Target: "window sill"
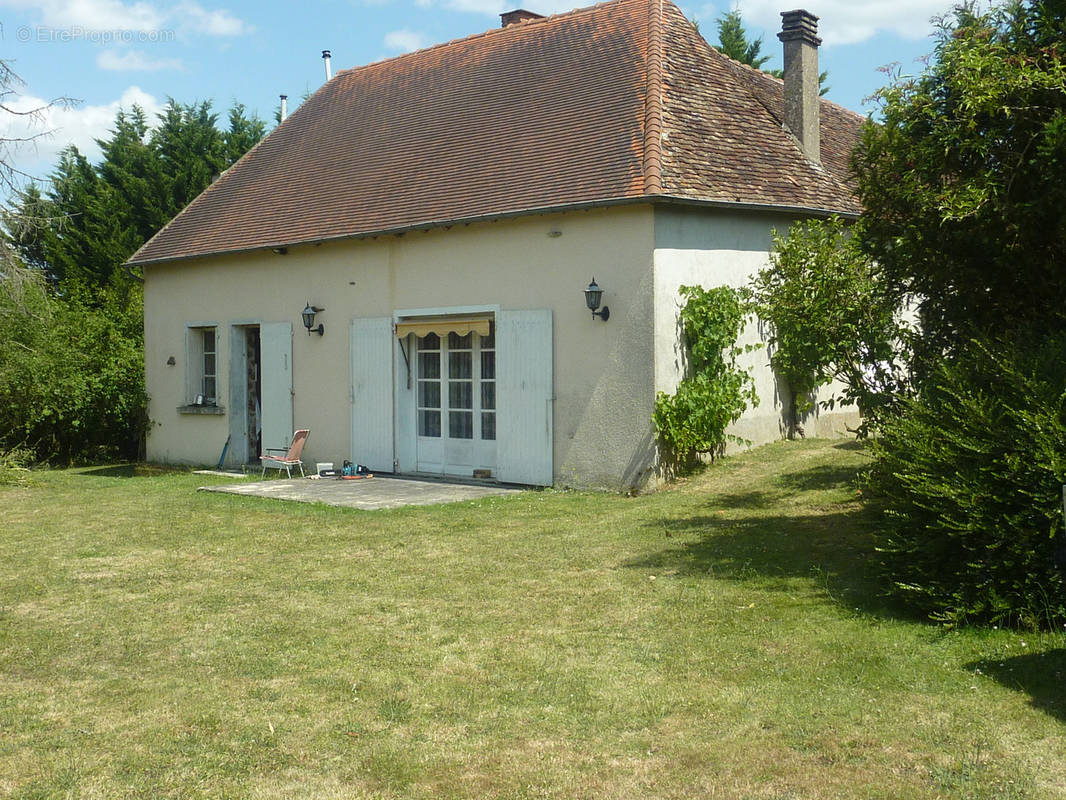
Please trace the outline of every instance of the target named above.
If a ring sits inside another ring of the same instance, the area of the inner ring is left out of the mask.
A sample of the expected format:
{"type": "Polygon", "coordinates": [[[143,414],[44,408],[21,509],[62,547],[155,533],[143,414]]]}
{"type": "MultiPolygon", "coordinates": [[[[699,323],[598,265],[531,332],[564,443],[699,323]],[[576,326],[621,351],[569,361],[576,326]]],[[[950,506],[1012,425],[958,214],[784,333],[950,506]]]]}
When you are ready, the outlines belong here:
{"type": "Polygon", "coordinates": [[[225,411],[224,407],[213,405],[185,405],[176,407],[179,414],[198,415],[224,415],[225,411]]]}

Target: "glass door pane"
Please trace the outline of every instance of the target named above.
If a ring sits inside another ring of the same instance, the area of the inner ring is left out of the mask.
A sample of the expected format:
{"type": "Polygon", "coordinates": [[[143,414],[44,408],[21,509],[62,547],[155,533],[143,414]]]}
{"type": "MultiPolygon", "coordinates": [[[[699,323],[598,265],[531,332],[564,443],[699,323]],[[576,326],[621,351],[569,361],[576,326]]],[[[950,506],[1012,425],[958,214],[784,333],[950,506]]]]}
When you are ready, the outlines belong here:
{"type": "Polygon", "coordinates": [[[428,334],[425,338],[418,338],[417,369],[417,409],[418,435],[425,437],[441,437],[441,339],[435,334],[428,334]]]}
{"type": "Polygon", "coordinates": [[[449,437],[455,439],[473,439],[473,353],[472,334],[461,336],[450,332],[448,342],[448,387],[449,437]]]}
{"type": "Polygon", "coordinates": [[[485,440],[496,440],[496,398],[494,332],[487,336],[480,338],[480,356],[479,360],[480,374],[480,439],[485,440]]]}

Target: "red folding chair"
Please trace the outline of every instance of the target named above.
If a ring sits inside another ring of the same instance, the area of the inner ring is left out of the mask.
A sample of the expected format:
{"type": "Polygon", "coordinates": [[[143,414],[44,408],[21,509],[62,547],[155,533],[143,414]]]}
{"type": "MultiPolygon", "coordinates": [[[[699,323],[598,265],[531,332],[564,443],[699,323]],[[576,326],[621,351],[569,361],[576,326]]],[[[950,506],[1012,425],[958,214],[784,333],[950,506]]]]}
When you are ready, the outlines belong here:
{"type": "Polygon", "coordinates": [[[290,479],[292,466],[299,466],[301,476],[304,476],[301,457],[302,450],[309,434],[309,428],[295,431],[291,444],[287,451],[276,448],[265,448],[269,452],[284,453],[284,456],[274,455],[261,455],[262,473],[261,477],[265,477],[266,468],[285,469],[290,479]]]}

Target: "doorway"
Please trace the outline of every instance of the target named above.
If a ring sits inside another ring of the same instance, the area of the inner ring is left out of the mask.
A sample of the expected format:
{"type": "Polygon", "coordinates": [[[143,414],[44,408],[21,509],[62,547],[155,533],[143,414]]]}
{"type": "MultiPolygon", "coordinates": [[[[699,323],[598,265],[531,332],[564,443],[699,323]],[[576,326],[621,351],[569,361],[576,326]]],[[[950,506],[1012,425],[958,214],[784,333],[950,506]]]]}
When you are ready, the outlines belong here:
{"type": "Polygon", "coordinates": [[[257,464],[262,450],[262,385],[260,329],[258,325],[240,325],[232,327],[230,341],[231,363],[231,401],[229,462],[233,465],[257,464]]]}
{"type": "Polygon", "coordinates": [[[470,332],[463,335],[453,332],[443,336],[433,332],[416,339],[415,377],[416,383],[416,468],[418,472],[456,476],[493,476],[496,466],[496,364],[495,331],[491,328],[487,335],[470,332]]]}
{"type": "Polygon", "coordinates": [[[248,326],[245,330],[245,342],[247,366],[246,371],[247,391],[245,437],[247,444],[247,463],[257,463],[262,452],[261,374],[260,367],[261,360],[260,356],[261,352],[260,335],[258,326],[248,326]]]}

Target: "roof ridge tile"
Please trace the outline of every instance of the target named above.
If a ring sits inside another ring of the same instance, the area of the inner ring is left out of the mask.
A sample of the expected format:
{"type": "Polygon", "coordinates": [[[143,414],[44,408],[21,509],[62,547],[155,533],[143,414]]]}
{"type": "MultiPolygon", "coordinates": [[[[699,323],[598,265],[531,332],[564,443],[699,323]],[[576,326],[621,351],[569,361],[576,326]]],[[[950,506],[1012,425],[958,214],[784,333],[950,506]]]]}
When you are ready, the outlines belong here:
{"type": "Polygon", "coordinates": [[[663,79],[663,0],[648,0],[647,76],[645,94],[644,147],[643,156],[644,188],[645,194],[654,195],[662,194],[662,136],[663,130],[662,107],[663,79]]]}

